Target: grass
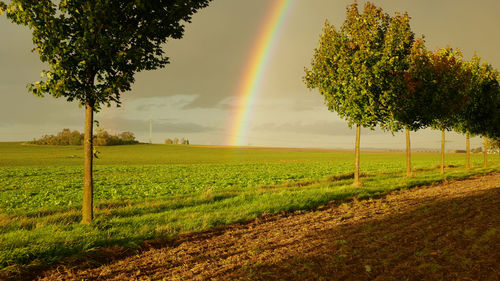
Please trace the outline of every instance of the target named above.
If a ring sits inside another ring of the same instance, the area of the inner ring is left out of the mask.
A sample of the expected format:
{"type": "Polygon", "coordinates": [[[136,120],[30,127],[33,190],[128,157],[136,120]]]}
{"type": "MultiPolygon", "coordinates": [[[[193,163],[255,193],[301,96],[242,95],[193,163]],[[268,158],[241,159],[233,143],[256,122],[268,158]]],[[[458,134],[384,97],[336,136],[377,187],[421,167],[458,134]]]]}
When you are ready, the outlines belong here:
{"type": "Polygon", "coordinates": [[[436,153],[415,153],[412,159],[416,174],[411,178],[403,178],[404,153],[362,153],[361,165],[363,185],[355,188],[350,185],[354,154],[347,152],[335,152],[300,150],[296,151],[161,145],[140,145],[98,148],[101,153],[95,168],[95,222],[89,226],[81,225],[82,169],[82,147],[33,146],[16,143],[0,143],[0,267],[33,263],[52,263],[71,255],[91,252],[99,247],[116,245],[134,248],[149,239],[174,237],[183,232],[201,231],[228,224],[250,220],[264,214],[275,214],[285,211],[308,210],[333,200],[342,200],[349,197],[365,198],[382,195],[391,191],[451,179],[463,178],[476,174],[498,171],[497,160],[491,161],[489,169],[481,169],[482,155],[472,155],[472,162],[475,168],[471,170],[463,170],[464,154],[447,154],[447,164],[452,166],[443,177],[434,166],[439,163],[440,155],[436,153]]]}

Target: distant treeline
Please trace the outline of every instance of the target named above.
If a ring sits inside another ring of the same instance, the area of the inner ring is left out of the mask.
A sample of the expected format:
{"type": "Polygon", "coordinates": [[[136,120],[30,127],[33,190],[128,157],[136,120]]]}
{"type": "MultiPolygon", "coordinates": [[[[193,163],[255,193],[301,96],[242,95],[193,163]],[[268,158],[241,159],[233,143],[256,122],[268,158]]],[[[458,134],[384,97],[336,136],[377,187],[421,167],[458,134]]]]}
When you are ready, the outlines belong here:
{"type": "MultiPolygon", "coordinates": [[[[64,129],[56,135],[46,135],[38,139],[34,139],[30,143],[34,144],[45,145],[82,145],[84,141],[84,134],[76,130],[72,131],[69,129],[64,129]]],[[[137,144],[138,142],[132,132],[123,132],[117,135],[112,135],[103,129],[98,129],[96,133],[93,137],[94,145],[101,146],[124,145],[133,144],[137,144]]]]}
{"type": "Polygon", "coordinates": [[[168,138],[165,140],[165,144],[179,144],[188,145],[190,144],[188,139],[183,138],[179,140],[180,139],[176,138],[172,139],[168,138]]]}

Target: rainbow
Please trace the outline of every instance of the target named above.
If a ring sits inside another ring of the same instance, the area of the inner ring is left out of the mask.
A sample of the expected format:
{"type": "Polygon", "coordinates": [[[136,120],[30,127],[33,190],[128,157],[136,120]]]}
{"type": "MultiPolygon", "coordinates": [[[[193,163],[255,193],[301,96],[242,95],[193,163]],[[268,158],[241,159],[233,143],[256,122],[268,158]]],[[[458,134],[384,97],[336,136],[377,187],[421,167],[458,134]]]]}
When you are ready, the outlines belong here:
{"type": "Polygon", "coordinates": [[[296,0],[274,0],[271,9],[258,34],[255,45],[253,46],[251,54],[240,79],[237,90],[235,106],[231,112],[229,130],[227,144],[235,146],[247,145],[248,132],[250,127],[252,111],[258,97],[263,79],[264,79],[269,63],[285,21],[292,7],[296,0]]]}

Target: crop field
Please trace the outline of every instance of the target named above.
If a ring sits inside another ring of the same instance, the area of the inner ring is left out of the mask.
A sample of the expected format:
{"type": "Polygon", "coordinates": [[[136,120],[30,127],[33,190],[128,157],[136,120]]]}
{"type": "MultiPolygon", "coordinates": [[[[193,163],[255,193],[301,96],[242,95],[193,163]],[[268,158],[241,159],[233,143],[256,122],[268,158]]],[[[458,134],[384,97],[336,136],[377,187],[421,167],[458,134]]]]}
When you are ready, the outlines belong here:
{"type": "Polygon", "coordinates": [[[482,155],[472,155],[473,170],[463,169],[465,154],[446,154],[448,168],[444,176],[439,174],[440,155],[436,153],[413,153],[414,177],[404,178],[405,158],[404,153],[363,152],[361,157],[362,187],[351,187],[354,154],[346,151],[283,149],[236,148],[170,145],[143,145],[99,147],[99,159],[95,160],[94,180],[95,222],[91,225],[82,225],[80,211],[83,185],[82,148],[70,146],[37,146],[18,143],[0,143],[0,268],[33,263],[52,263],[70,255],[90,253],[99,247],[116,245],[134,248],[149,239],[174,237],[185,232],[206,230],[222,225],[250,220],[261,215],[311,209],[330,201],[354,197],[363,198],[383,194],[396,189],[403,189],[453,178],[463,178],[471,175],[498,171],[498,156],[490,156],[489,169],[482,169],[482,155]]]}

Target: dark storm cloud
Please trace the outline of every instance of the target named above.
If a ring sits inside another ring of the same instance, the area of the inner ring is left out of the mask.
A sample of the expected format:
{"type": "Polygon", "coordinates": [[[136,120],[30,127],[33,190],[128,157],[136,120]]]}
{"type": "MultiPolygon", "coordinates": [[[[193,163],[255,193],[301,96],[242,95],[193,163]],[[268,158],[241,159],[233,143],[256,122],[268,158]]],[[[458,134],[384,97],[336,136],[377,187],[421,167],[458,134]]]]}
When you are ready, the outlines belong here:
{"type": "MultiPolygon", "coordinates": [[[[255,126],[254,129],[258,131],[280,132],[299,133],[307,135],[308,134],[324,135],[339,136],[352,135],[356,133],[354,128],[349,128],[346,122],[332,121],[320,121],[322,122],[308,123],[287,123],[281,124],[267,123],[260,125],[255,126]]],[[[383,133],[379,130],[372,130],[368,128],[362,130],[362,135],[373,135],[383,133]]]]}

